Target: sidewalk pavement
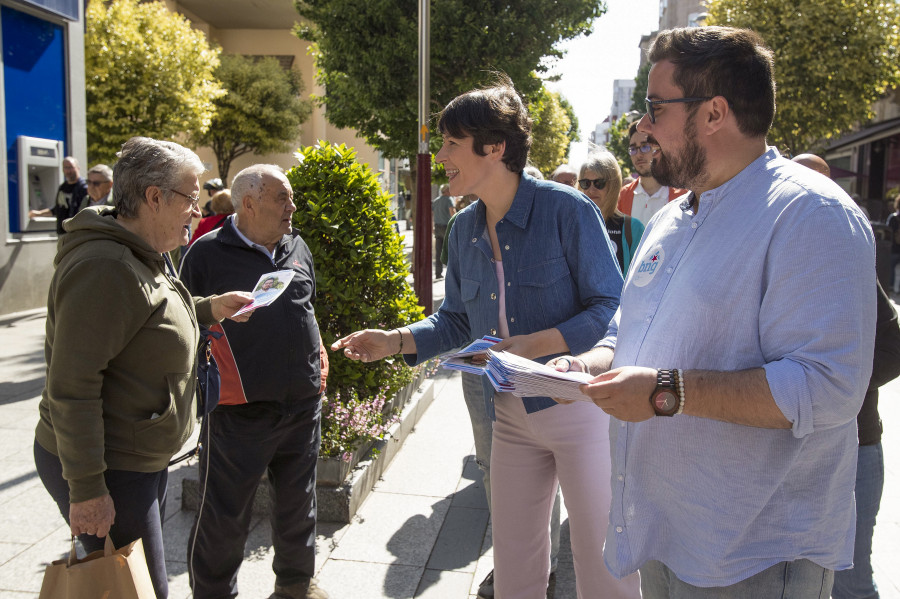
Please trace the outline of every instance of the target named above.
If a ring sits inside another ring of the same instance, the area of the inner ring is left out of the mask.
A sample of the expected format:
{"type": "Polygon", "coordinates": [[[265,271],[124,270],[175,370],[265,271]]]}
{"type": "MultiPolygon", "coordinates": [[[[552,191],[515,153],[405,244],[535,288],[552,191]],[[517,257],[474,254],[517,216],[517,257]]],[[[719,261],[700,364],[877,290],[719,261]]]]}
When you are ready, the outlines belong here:
{"type": "MultiPolygon", "coordinates": [[[[473,599],[478,584],[492,567],[489,520],[474,454],[473,441],[458,374],[441,370],[435,377],[435,399],[351,524],[319,524],[317,576],[334,599],[412,598],[473,599]]],[[[0,318],[0,599],[37,598],[45,565],[68,554],[69,543],[68,529],[35,473],[32,456],[33,432],[37,417],[37,407],[44,380],[44,311],[33,311],[0,318]]],[[[886,483],[874,542],[874,563],[882,599],[900,599],[900,572],[894,563],[900,554],[900,402],[900,378],[882,388],[881,404],[885,430],[886,483]]],[[[171,598],[190,598],[185,557],[187,540],[194,513],[180,510],[182,478],[197,475],[195,462],[174,467],[170,474],[168,508],[164,527],[171,598]]],[[[273,586],[271,533],[267,519],[254,519],[239,577],[241,596],[256,599],[267,598],[273,586]]],[[[575,599],[574,576],[568,537],[568,522],[563,512],[563,546],[556,588],[556,599],[575,599]]]]}

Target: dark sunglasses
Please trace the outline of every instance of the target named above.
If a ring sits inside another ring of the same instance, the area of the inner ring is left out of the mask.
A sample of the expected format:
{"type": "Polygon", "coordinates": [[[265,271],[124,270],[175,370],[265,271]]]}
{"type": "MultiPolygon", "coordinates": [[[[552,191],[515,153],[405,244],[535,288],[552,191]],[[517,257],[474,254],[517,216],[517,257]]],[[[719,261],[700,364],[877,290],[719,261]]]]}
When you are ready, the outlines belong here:
{"type": "Polygon", "coordinates": [[[602,178],[594,179],[588,179],[586,178],[578,180],[578,184],[582,190],[587,190],[593,185],[596,189],[600,190],[604,189],[607,183],[607,180],[602,178]]]}
{"type": "Polygon", "coordinates": [[[656,120],[655,109],[655,105],[675,103],[690,103],[707,101],[713,98],[709,97],[694,97],[692,98],[680,98],[665,100],[650,100],[649,98],[645,98],[645,106],[651,123],[655,124],[656,120]]]}
{"type": "Polygon", "coordinates": [[[92,180],[88,179],[87,181],[87,185],[92,186],[99,186],[109,182],[108,181],[104,181],[92,180]]]}
{"type": "Polygon", "coordinates": [[[629,146],[628,151],[629,155],[633,156],[637,154],[638,152],[643,153],[648,153],[656,147],[648,143],[644,143],[639,147],[633,146],[629,146]]]}

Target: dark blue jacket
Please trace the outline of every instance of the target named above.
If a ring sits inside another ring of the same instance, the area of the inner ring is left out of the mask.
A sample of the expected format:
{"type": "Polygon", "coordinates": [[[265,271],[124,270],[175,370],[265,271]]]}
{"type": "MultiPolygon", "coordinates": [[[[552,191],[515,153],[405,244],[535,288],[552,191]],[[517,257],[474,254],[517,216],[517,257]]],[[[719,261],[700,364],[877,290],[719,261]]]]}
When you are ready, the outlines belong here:
{"type": "Polygon", "coordinates": [[[238,235],[231,216],[223,227],[203,236],[189,247],[183,258],[180,274],[181,279],[193,295],[205,296],[239,290],[251,292],[261,275],[278,270],[294,270],[293,279],[281,296],[268,306],[257,309],[249,321],[242,323],[227,320],[211,329],[225,332],[221,338],[213,341],[213,354],[218,364],[222,379],[219,404],[230,405],[252,402],[276,402],[283,405],[288,413],[320,397],[320,335],[313,308],[315,289],[314,262],[308,247],[296,229],[284,236],[276,248],[274,260],[260,250],[247,245],[238,235]]]}

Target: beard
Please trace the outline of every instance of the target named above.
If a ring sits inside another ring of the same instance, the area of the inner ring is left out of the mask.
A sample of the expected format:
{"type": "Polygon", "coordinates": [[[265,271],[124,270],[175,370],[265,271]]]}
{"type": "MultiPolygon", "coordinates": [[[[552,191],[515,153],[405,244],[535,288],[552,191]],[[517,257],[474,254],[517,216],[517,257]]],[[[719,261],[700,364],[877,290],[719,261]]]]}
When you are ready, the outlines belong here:
{"type": "Polygon", "coordinates": [[[706,151],[696,141],[696,126],[691,120],[685,127],[683,132],[685,141],[680,153],[667,156],[660,148],[659,155],[652,160],[650,169],[653,176],[660,185],[690,189],[698,186],[709,176],[706,171],[707,161],[706,151]]]}

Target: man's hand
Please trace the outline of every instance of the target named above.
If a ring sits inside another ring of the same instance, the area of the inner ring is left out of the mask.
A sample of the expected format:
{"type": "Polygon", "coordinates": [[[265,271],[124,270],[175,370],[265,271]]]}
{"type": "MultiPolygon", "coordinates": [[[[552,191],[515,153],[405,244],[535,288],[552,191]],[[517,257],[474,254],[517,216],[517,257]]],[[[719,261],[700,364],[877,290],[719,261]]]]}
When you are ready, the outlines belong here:
{"type": "MultiPolygon", "coordinates": [[[[555,358],[549,361],[546,365],[560,372],[588,372],[584,367],[584,363],[579,359],[569,355],[568,355],[555,358]]],[[[560,398],[551,398],[558,403],[566,405],[574,403],[574,400],[568,400],[560,398]]]]}
{"type": "Polygon", "coordinates": [[[102,496],[81,502],[70,504],[69,520],[72,535],[89,534],[104,538],[108,533],[115,520],[115,510],[111,495],[107,494],[102,496]]]}
{"type": "Polygon", "coordinates": [[[654,369],[642,367],[622,367],[601,374],[581,387],[582,392],[590,397],[595,404],[609,414],[620,420],[632,422],[640,422],[654,417],[655,413],[649,401],[650,396],[656,387],[657,373],[654,369]]]}
{"type": "Polygon", "coordinates": [[[394,331],[387,331],[375,329],[365,329],[351,334],[334,342],[331,347],[332,351],[343,349],[346,357],[364,362],[376,361],[395,353],[394,349],[399,345],[398,333],[394,331]]]}
{"type": "Polygon", "coordinates": [[[254,312],[250,311],[235,317],[233,315],[244,306],[252,302],[253,298],[252,294],[244,292],[230,292],[220,295],[213,296],[211,300],[211,306],[214,318],[218,321],[229,318],[237,322],[246,322],[254,312]]]}

